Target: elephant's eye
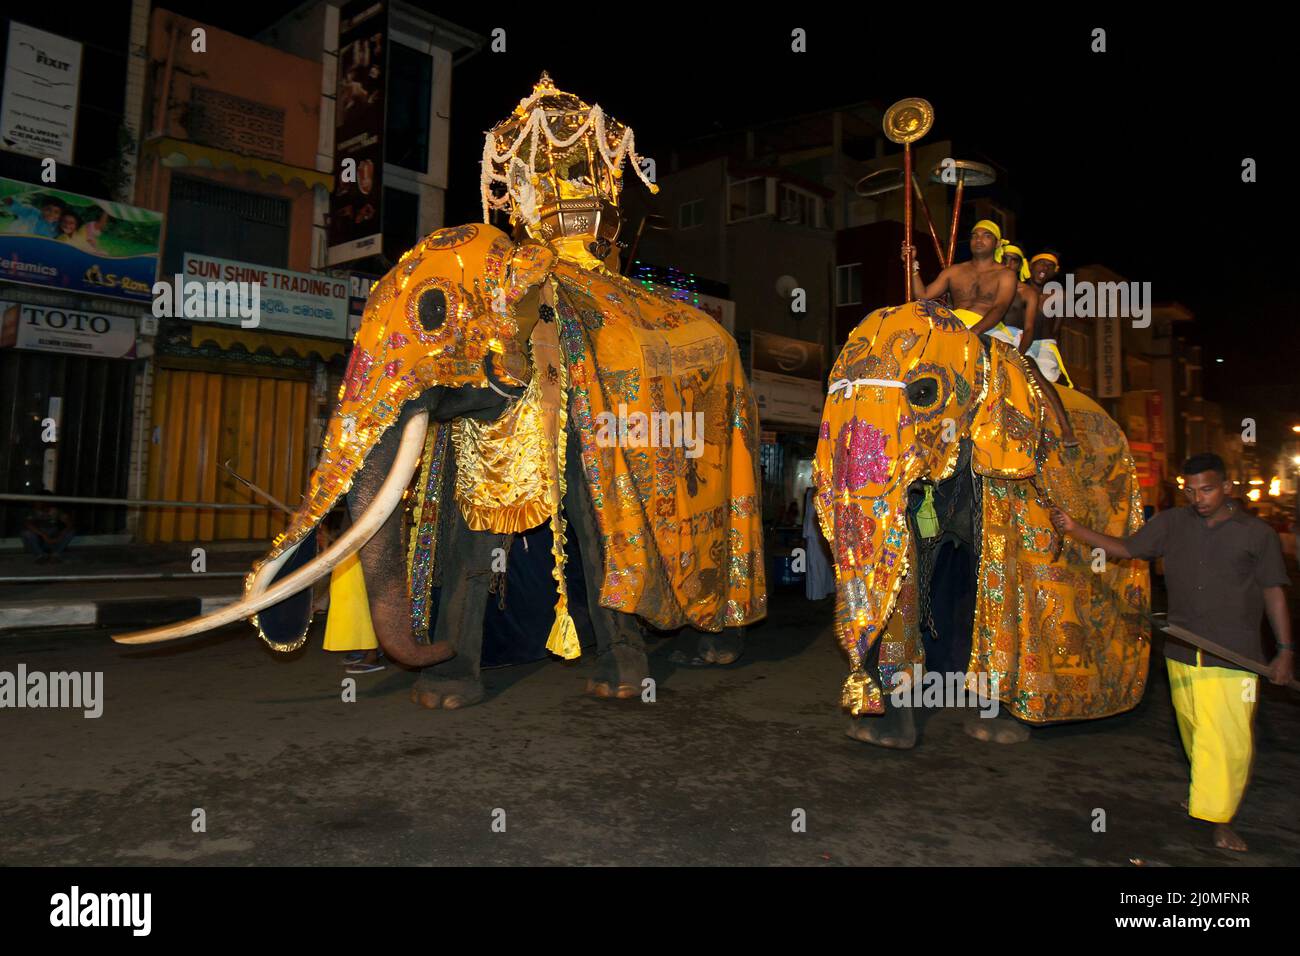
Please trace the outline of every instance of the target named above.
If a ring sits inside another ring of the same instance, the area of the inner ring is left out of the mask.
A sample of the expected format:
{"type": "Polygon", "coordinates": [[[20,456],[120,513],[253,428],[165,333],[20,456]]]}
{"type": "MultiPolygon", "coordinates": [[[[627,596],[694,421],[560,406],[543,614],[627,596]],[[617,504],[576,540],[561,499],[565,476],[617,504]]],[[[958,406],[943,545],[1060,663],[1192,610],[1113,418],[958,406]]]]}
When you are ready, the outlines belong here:
{"type": "Polygon", "coordinates": [[[447,305],[444,293],[438,289],[431,289],[422,294],[418,302],[418,316],[423,330],[431,332],[437,330],[446,319],[446,309],[447,305]]]}
{"type": "Polygon", "coordinates": [[[906,392],[909,403],[915,408],[926,408],[932,406],[938,399],[938,381],[932,377],[923,377],[909,383],[906,387],[906,392]]]}

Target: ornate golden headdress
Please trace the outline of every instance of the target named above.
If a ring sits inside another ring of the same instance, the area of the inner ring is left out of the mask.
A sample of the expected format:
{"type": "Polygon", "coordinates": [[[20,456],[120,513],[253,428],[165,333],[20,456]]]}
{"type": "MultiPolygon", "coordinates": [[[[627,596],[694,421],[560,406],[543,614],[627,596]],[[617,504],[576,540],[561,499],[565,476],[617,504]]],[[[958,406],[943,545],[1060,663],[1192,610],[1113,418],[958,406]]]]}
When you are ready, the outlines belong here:
{"type": "Polygon", "coordinates": [[[654,194],[659,190],[644,174],[640,157],[635,151],[633,130],[604,113],[599,105],[588,105],[576,96],[559,90],[545,71],[529,96],[520,101],[510,117],[495,126],[486,136],[481,167],[481,192],[485,223],[493,209],[507,209],[513,224],[525,223],[530,233],[544,242],[572,236],[588,236],[605,245],[612,243],[620,227],[618,205],[624,160],[630,156],[637,175],[654,194]],[[499,183],[506,187],[499,196],[493,186],[499,183]]]}

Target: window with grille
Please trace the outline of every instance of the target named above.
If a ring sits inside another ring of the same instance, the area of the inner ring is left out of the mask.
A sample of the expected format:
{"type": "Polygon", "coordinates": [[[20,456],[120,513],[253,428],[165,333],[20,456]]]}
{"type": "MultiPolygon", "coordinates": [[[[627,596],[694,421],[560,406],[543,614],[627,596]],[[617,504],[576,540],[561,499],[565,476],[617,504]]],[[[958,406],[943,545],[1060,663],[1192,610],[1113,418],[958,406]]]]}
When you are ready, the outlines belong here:
{"type": "Polygon", "coordinates": [[[170,188],[162,275],[169,276],[181,272],[184,254],[191,253],[281,268],[288,267],[290,202],[283,198],[239,190],[204,180],[173,175],[170,188]]]}

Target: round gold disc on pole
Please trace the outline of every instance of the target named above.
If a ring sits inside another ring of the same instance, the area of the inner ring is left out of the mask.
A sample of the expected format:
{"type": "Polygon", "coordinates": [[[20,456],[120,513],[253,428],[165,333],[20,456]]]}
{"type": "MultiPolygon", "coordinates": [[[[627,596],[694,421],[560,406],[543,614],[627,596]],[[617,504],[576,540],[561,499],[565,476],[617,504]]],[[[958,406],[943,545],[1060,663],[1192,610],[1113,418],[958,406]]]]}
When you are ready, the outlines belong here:
{"type": "Polygon", "coordinates": [[[927,100],[917,97],[910,97],[901,100],[890,106],[885,114],[882,126],[884,134],[894,143],[909,144],[918,140],[928,133],[933,123],[934,115],[933,107],[927,100]]]}

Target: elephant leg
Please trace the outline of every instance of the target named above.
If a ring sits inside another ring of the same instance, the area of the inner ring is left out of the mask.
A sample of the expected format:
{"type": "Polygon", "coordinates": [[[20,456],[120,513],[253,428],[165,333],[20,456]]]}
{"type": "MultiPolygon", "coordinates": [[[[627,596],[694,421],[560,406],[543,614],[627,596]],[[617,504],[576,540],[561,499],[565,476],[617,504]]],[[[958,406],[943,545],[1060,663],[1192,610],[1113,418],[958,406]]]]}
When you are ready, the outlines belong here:
{"type": "Polygon", "coordinates": [[[610,609],[600,604],[600,585],[604,575],[603,550],[589,490],[583,471],[581,455],[574,432],[570,428],[566,462],[566,493],[565,510],[571,534],[576,534],[580,548],[590,616],[597,639],[598,654],[596,675],[587,682],[586,692],[596,697],[627,699],[638,697],[642,692],[642,682],[649,674],[642,627],[634,615],[610,609]]]}
{"type": "Polygon", "coordinates": [[[434,633],[434,642],[447,641],[456,649],[456,656],[450,660],[424,670],[411,690],[411,700],[429,709],[455,709],[479,703],[485,695],[480,673],[485,614],[492,574],[493,551],[504,546],[502,535],[486,531],[472,531],[454,501],[448,497],[446,506],[453,509],[448,540],[439,543],[439,552],[450,559],[442,574],[444,583],[434,633]]]}
{"type": "Polygon", "coordinates": [[[729,627],[718,633],[698,631],[698,643],[697,656],[706,663],[721,665],[731,664],[738,660],[743,651],[744,627],[729,627]]]}
{"type": "Polygon", "coordinates": [[[851,738],[889,749],[910,749],[916,745],[917,733],[914,709],[910,706],[900,706],[893,701],[890,691],[891,685],[882,679],[879,668],[879,657],[883,639],[875,642],[864,665],[866,670],[882,689],[884,713],[880,715],[864,715],[851,718],[846,732],[851,738]]]}
{"type": "Polygon", "coordinates": [[[1008,744],[1020,743],[1030,739],[1030,732],[1028,728],[1006,712],[1000,710],[993,718],[986,718],[982,715],[966,717],[962,728],[968,735],[985,742],[1008,744]]]}

